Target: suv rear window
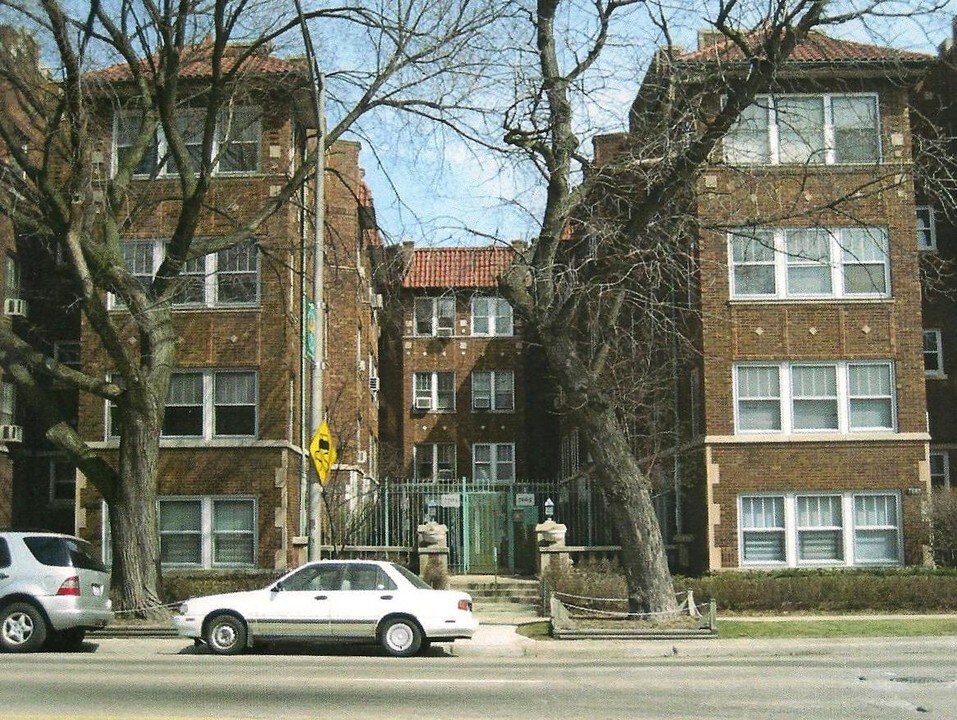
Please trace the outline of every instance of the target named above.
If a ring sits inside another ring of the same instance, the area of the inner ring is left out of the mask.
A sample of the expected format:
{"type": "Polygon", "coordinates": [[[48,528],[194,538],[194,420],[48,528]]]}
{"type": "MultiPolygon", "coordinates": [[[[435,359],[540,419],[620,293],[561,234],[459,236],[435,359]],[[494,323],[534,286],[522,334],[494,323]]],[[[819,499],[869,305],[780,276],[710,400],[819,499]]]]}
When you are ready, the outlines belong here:
{"type": "Polygon", "coordinates": [[[70,567],[107,572],[106,568],[100,560],[95,557],[92,546],[84,541],[67,538],[43,536],[24,537],[24,543],[39,563],[56,567],[70,567]]]}

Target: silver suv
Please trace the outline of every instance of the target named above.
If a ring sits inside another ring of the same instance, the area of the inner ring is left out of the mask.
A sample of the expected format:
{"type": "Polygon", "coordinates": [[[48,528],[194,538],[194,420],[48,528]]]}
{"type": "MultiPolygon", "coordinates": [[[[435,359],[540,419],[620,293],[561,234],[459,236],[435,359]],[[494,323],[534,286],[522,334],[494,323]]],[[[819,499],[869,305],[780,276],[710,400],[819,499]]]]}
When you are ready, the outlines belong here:
{"type": "Polygon", "coordinates": [[[74,650],[82,644],[87,630],[105,627],[112,619],[108,571],[96,556],[90,544],[76,537],[54,533],[1,531],[0,536],[0,650],[12,652],[32,652],[44,647],[57,650],[74,650]]]}

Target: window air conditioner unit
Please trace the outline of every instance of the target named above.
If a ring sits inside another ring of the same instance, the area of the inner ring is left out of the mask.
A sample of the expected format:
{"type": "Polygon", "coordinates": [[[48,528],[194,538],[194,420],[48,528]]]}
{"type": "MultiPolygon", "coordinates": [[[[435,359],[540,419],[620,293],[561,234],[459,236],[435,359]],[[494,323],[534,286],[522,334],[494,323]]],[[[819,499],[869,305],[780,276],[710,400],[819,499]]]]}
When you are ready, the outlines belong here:
{"type": "Polygon", "coordinates": [[[431,410],[431,398],[427,397],[417,397],[415,400],[415,409],[420,410],[431,410]]]}
{"type": "Polygon", "coordinates": [[[491,404],[490,398],[477,397],[473,399],[473,409],[487,410],[491,408],[491,404]]]}
{"type": "Polygon", "coordinates": [[[6,298],[4,301],[4,315],[11,316],[25,317],[27,313],[27,304],[25,300],[18,298],[6,298]]]}
{"type": "Polygon", "coordinates": [[[19,425],[0,425],[0,442],[4,443],[13,442],[20,443],[22,440],[23,428],[19,425]]]}
{"type": "Polygon", "coordinates": [[[453,471],[450,469],[439,469],[436,476],[440,479],[449,479],[453,478],[453,471]]]}
{"type": "Polygon", "coordinates": [[[367,462],[367,450],[358,450],[356,460],[357,464],[363,464],[367,462]]]}
{"type": "Polygon", "coordinates": [[[383,295],[378,293],[374,293],[370,295],[370,304],[373,309],[382,309],[383,305],[383,295]]]}
{"type": "Polygon", "coordinates": [[[438,327],[436,333],[438,337],[451,337],[453,334],[453,328],[449,327],[438,327]]]}
{"type": "Polygon", "coordinates": [[[370,376],[368,379],[369,389],[373,392],[378,392],[380,387],[379,382],[379,376],[370,376]]]}

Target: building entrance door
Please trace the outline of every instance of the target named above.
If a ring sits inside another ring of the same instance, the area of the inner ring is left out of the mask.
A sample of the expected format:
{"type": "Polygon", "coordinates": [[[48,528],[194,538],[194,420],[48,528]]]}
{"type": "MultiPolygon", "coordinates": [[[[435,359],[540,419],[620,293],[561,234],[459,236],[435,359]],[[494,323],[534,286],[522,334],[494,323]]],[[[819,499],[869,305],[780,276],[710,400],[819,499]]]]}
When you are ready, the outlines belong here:
{"type": "Polygon", "coordinates": [[[474,492],[469,491],[464,494],[463,512],[465,528],[463,540],[464,548],[463,568],[466,573],[493,573],[498,571],[499,561],[508,559],[499,555],[506,552],[503,520],[505,515],[505,494],[501,492],[487,491],[474,492]]]}

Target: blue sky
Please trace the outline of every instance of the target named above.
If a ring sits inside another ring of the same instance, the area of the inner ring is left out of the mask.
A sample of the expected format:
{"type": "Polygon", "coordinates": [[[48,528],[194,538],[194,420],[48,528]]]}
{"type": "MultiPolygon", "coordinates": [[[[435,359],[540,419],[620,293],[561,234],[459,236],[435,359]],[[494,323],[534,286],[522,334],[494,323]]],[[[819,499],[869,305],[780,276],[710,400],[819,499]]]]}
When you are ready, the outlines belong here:
{"type": "MultiPolygon", "coordinates": [[[[361,160],[374,196],[379,224],[389,242],[412,240],[419,246],[490,243],[489,235],[505,241],[532,237],[535,226],[535,214],[542,206],[541,180],[527,167],[516,167],[480,148],[473,147],[449,133],[427,133],[418,128],[403,132],[386,122],[365,130],[361,160]]],[[[588,117],[579,123],[579,135],[586,153],[591,155],[591,141],[594,134],[626,130],[627,112],[657,41],[648,28],[633,25],[610,51],[608,61],[600,70],[608,77],[578,111],[588,117]]],[[[937,45],[950,35],[950,22],[957,10],[957,0],[949,0],[947,7],[933,16],[915,20],[873,21],[866,27],[860,24],[829,33],[850,39],[935,54],[937,45]]],[[[695,47],[698,17],[690,17],[676,23],[675,42],[687,48],[695,47]]],[[[501,131],[493,127],[489,138],[500,143],[501,131]]]]}

